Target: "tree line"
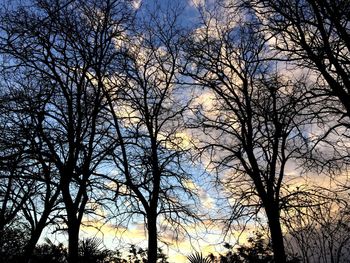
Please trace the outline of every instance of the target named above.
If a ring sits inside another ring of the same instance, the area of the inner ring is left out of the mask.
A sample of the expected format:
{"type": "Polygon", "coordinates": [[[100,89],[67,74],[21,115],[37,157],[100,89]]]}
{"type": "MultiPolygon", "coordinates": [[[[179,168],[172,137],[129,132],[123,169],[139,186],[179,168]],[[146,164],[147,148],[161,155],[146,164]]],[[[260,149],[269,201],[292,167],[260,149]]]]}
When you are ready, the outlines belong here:
{"type": "MultiPolygon", "coordinates": [[[[349,190],[345,178],[349,161],[348,132],[350,112],[350,44],[349,22],[350,2],[343,0],[336,1],[290,0],[218,1],[199,4],[191,9],[196,18],[185,17],[183,3],[156,2],[136,8],[129,0],[34,0],[36,1],[6,1],[1,9],[0,38],[1,73],[0,106],[0,232],[4,233],[16,224],[24,224],[31,230],[23,252],[23,262],[29,262],[44,229],[49,226],[68,234],[68,262],[79,262],[79,233],[85,217],[89,216],[97,220],[114,220],[127,227],[130,217],[144,221],[148,241],[147,262],[157,262],[158,244],[162,232],[171,233],[174,240],[186,232],[186,227],[204,220],[199,190],[196,184],[200,170],[205,170],[229,204],[223,222],[228,231],[237,221],[260,216],[263,211],[270,238],[274,262],[287,262],[287,241],[293,239],[305,262],[309,262],[311,245],[304,237],[326,235],[333,229],[348,229],[348,209],[343,198],[349,190]],[[302,178],[309,174],[326,174],[339,192],[289,185],[291,166],[302,178]],[[318,216],[335,207],[339,213],[318,216]],[[337,216],[340,222],[323,222],[337,216]]],[[[327,251],[340,262],[349,242],[347,236],[327,251]]]]}

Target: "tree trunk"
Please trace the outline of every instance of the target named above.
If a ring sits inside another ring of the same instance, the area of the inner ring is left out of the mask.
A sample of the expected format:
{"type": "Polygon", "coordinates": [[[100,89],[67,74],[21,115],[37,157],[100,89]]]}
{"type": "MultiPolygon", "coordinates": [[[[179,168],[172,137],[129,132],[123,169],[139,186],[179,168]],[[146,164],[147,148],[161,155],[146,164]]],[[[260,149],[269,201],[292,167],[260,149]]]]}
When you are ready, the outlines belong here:
{"type": "Polygon", "coordinates": [[[75,217],[74,219],[70,218],[69,220],[68,218],[68,243],[69,241],[68,249],[68,262],[71,263],[77,263],[79,258],[78,252],[79,242],[79,235],[80,225],[77,219],[75,217]]]}
{"type": "Polygon", "coordinates": [[[284,243],[280,220],[278,207],[277,207],[273,205],[267,205],[265,208],[266,214],[268,219],[268,223],[270,231],[272,244],[272,251],[273,249],[275,263],[285,263],[286,261],[286,256],[284,247],[284,243]]]}
{"type": "Polygon", "coordinates": [[[25,249],[23,255],[24,262],[27,263],[31,262],[31,258],[36,245],[39,239],[44,228],[46,223],[47,217],[45,218],[42,217],[38,223],[36,227],[31,235],[30,239],[25,247],[25,249]]]}
{"type": "Polygon", "coordinates": [[[37,243],[42,233],[42,232],[46,225],[46,223],[58,197],[60,192],[58,189],[52,197],[48,202],[46,202],[44,211],[37,224],[36,227],[33,232],[28,243],[25,248],[24,253],[24,261],[25,263],[29,263],[34,250],[37,243]]]}
{"type": "Polygon", "coordinates": [[[64,204],[65,204],[65,209],[67,213],[68,240],[68,263],[78,263],[78,254],[79,238],[80,222],[77,216],[78,209],[72,199],[69,184],[73,177],[72,172],[74,170],[71,165],[67,165],[61,174],[61,184],[60,186],[64,204]]]}
{"type": "Polygon", "coordinates": [[[148,216],[148,241],[148,263],[156,263],[157,261],[157,224],[156,215],[152,213],[152,215],[148,216]]]}

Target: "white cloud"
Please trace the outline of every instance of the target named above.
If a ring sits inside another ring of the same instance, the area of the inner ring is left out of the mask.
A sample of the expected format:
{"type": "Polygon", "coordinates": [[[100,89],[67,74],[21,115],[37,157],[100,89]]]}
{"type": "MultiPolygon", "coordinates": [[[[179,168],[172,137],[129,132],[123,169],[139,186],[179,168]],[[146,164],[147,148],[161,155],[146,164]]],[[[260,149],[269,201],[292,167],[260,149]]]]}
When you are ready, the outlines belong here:
{"type": "Polygon", "coordinates": [[[136,10],[138,10],[140,8],[142,1],[143,0],[133,0],[132,3],[133,8],[136,10]]]}
{"type": "Polygon", "coordinates": [[[197,8],[205,5],[205,0],[189,0],[188,3],[190,6],[197,7],[197,8]]]}

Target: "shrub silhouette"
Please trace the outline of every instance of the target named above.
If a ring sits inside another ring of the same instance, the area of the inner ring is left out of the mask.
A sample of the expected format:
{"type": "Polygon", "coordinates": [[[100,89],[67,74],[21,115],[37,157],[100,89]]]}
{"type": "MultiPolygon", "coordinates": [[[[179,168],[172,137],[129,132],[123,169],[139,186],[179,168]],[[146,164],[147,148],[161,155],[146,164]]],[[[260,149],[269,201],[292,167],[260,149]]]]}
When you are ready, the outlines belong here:
{"type": "MultiPolygon", "coordinates": [[[[237,248],[227,243],[223,244],[227,251],[225,254],[217,257],[211,254],[205,257],[200,253],[197,252],[187,257],[190,263],[275,263],[274,259],[273,252],[271,244],[264,239],[263,234],[256,232],[253,236],[249,237],[246,245],[242,245],[237,248]]],[[[292,255],[288,255],[287,263],[298,263],[302,261],[296,256],[292,255]]]]}

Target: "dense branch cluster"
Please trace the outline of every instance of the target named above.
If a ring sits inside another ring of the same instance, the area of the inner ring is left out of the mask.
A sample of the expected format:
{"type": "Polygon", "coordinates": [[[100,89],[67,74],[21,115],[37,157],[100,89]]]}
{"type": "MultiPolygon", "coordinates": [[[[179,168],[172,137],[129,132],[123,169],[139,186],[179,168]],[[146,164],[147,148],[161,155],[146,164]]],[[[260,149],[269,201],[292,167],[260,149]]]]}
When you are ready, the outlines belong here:
{"type": "MultiPolygon", "coordinates": [[[[109,223],[125,229],[134,221],[143,222],[149,247],[140,254],[151,263],[159,262],[159,243],[182,239],[201,223],[203,228],[213,221],[226,231],[252,219],[266,227],[271,243],[265,246],[259,233],[255,246],[241,246],[237,253],[205,260],[199,253],[189,259],[216,262],[258,262],[297,262],[298,257],[289,258],[291,251],[305,262],[345,262],[350,250],[350,243],[347,170],[349,162],[350,74],[350,3],[345,0],[334,1],[292,0],[217,1],[188,6],[180,1],[176,4],[157,1],[139,6],[128,0],[35,0],[5,4],[0,10],[0,233],[0,245],[12,252],[10,238],[23,240],[15,246],[20,262],[31,262],[38,250],[37,243],[47,229],[68,234],[68,251],[51,243],[51,249],[57,250],[71,263],[84,261],[81,250],[87,244],[79,240],[81,225],[109,223]],[[24,227],[29,229],[23,238],[12,233],[24,227]],[[328,178],[329,184],[320,183],[312,185],[319,178],[328,178]],[[211,203],[204,202],[210,192],[211,203]],[[190,19],[184,10],[197,18],[190,19]],[[209,184],[209,191],[205,194],[205,184],[209,184]]],[[[0,248],[0,259],[9,260],[7,252],[0,248]]]]}

